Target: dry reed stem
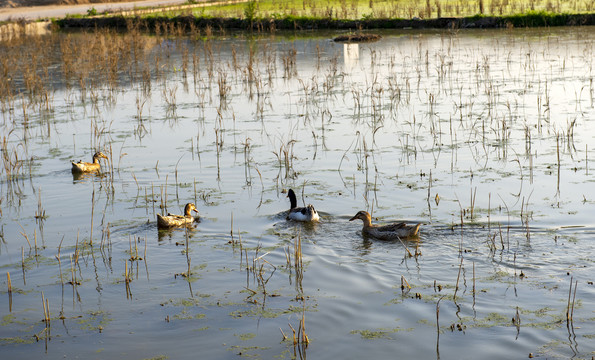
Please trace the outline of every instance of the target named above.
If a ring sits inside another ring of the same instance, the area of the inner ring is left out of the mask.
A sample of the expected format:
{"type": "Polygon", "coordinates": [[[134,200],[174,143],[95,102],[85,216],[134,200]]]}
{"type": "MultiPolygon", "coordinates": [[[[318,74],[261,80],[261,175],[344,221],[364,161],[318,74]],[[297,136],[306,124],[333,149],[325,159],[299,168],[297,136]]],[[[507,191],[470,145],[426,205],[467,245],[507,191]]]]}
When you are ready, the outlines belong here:
{"type": "Polygon", "coordinates": [[[50,326],[50,315],[49,304],[49,300],[44,297],[44,294],[42,290],[41,294],[42,296],[42,305],[43,309],[44,317],[43,321],[45,322],[47,328],[51,327],[50,326]]]}
{"type": "Polygon", "coordinates": [[[401,290],[404,291],[406,287],[408,291],[409,290],[412,288],[406,279],[402,274],[401,277],[401,290]]]}
{"type": "Polygon", "coordinates": [[[304,307],[303,309],[301,321],[300,320],[301,343],[306,345],[306,347],[309,343],[309,339],[305,331],[305,304],[304,302],[304,307]]]}
{"type": "Polygon", "coordinates": [[[282,340],[283,341],[287,340],[288,339],[287,337],[281,328],[279,328],[280,332],[281,332],[283,337],[282,340]]]}
{"type": "Polygon", "coordinates": [[[17,223],[21,228],[23,231],[21,233],[25,238],[29,246],[30,251],[32,248],[31,244],[25,230],[22,225],[18,222],[17,223]]]}
{"type": "Polygon", "coordinates": [[[293,344],[294,346],[298,344],[298,340],[296,336],[296,332],[295,330],[289,322],[288,324],[292,331],[293,335],[293,344]]]}

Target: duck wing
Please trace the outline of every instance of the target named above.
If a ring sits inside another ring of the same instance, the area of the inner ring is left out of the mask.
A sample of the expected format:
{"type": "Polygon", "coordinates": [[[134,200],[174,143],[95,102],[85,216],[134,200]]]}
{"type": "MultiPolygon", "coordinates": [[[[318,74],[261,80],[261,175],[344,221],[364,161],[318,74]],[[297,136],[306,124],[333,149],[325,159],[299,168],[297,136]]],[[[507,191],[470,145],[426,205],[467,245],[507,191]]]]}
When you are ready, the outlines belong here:
{"type": "Polygon", "coordinates": [[[374,229],[379,232],[400,232],[407,228],[408,227],[406,223],[402,222],[401,223],[387,224],[388,225],[375,226],[374,229]]]}
{"type": "Polygon", "coordinates": [[[173,219],[181,219],[185,217],[181,215],[178,215],[169,213],[168,212],[167,217],[169,217],[173,219]]]}

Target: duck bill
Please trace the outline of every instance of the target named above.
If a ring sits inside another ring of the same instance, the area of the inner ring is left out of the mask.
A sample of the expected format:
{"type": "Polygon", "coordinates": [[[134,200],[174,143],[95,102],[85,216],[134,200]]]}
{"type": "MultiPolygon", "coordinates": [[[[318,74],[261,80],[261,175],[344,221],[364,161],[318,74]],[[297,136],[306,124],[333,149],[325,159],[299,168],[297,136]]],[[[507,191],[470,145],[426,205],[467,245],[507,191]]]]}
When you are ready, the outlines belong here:
{"type": "Polygon", "coordinates": [[[356,214],[355,216],[348,220],[351,221],[358,219],[358,217],[356,214]]]}

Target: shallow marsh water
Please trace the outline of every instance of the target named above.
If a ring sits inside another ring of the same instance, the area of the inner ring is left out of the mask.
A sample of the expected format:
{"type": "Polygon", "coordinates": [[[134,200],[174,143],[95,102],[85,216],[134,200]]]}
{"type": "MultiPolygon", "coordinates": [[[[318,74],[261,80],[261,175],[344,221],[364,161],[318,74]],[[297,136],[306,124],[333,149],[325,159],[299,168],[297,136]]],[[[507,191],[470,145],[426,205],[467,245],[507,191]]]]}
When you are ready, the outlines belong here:
{"type": "Polygon", "coordinates": [[[22,56],[20,69],[7,70],[15,91],[2,97],[3,150],[0,267],[11,276],[12,296],[4,277],[0,294],[2,352],[6,357],[84,358],[294,358],[500,358],[590,358],[595,352],[593,237],[595,204],[591,189],[595,109],[594,58],[595,31],[591,27],[525,30],[386,32],[380,42],[348,46],[330,41],[332,33],[286,34],[248,38],[243,35],[177,37],[103,34],[62,34],[2,47],[4,52],[45,52],[36,77],[18,75],[35,56],[22,56]],[[419,241],[385,242],[361,237],[361,223],[348,221],[359,209],[372,212],[376,222],[403,221],[423,223],[419,241]],[[190,230],[157,231],[156,212],[180,213],[186,202],[196,202],[202,219],[190,230]],[[313,203],[323,219],[318,225],[285,222],[287,188],[295,188],[299,203],[313,203]],[[98,148],[110,154],[102,175],[72,178],[69,160],[87,159],[98,148]],[[303,316],[309,344],[293,346],[291,326],[297,330],[303,316]],[[50,331],[44,331],[42,296],[48,300],[51,322],[50,331]],[[567,322],[570,283],[576,281],[572,322],[567,322]],[[296,272],[294,245],[301,239],[303,269],[296,272]],[[43,221],[34,217],[45,210],[43,221]]]}

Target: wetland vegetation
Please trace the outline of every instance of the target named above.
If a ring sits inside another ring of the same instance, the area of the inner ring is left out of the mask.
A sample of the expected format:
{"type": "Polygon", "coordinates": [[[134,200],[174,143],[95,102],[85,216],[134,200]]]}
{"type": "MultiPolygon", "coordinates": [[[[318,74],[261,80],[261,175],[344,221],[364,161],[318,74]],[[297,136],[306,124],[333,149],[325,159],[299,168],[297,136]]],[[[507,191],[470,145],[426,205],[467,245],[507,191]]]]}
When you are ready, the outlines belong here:
{"type": "Polygon", "coordinates": [[[595,201],[591,193],[595,106],[594,61],[595,31],[591,28],[468,30],[382,30],[380,41],[363,44],[336,44],[334,31],[254,33],[217,32],[210,28],[182,28],[173,23],[156,28],[150,36],[130,22],[126,34],[107,29],[18,38],[0,43],[0,110],[1,116],[0,265],[6,274],[0,290],[0,341],[4,356],[60,358],[84,354],[100,358],[236,358],[240,357],[275,358],[415,357],[426,358],[590,358],[594,355],[593,219],[595,201]],[[422,224],[419,241],[379,241],[362,236],[361,225],[347,221],[361,209],[371,213],[376,224],[396,220],[422,224]],[[157,230],[156,214],[179,213],[187,202],[197,204],[201,221],[185,229],[157,230]],[[322,219],[318,224],[287,222],[288,188],[296,189],[299,205],[314,204],[322,219]],[[72,175],[70,160],[87,159],[98,150],[108,156],[99,174],[72,175]]]}
{"type": "Polygon", "coordinates": [[[412,1],[345,0],[327,1],[298,0],[286,1],[270,0],[256,1],[245,1],[194,3],[160,9],[138,9],[120,12],[99,14],[92,7],[86,16],[71,16],[55,21],[58,26],[65,28],[90,28],[105,27],[121,29],[130,29],[130,21],[134,21],[141,28],[151,31],[163,27],[164,23],[184,27],[185,31],[197,27],[203,29],[207,27],[218,29],[249,29],[259,31],[330,29],[362,29],[443,28],[447,29],[466,28],[495,28],[520,27],[595,25],[595,4],[589,0],[566,2],[557,2],[537,0],[522,1],[492,0],[462,1],[458,0],[412,1]]]}

